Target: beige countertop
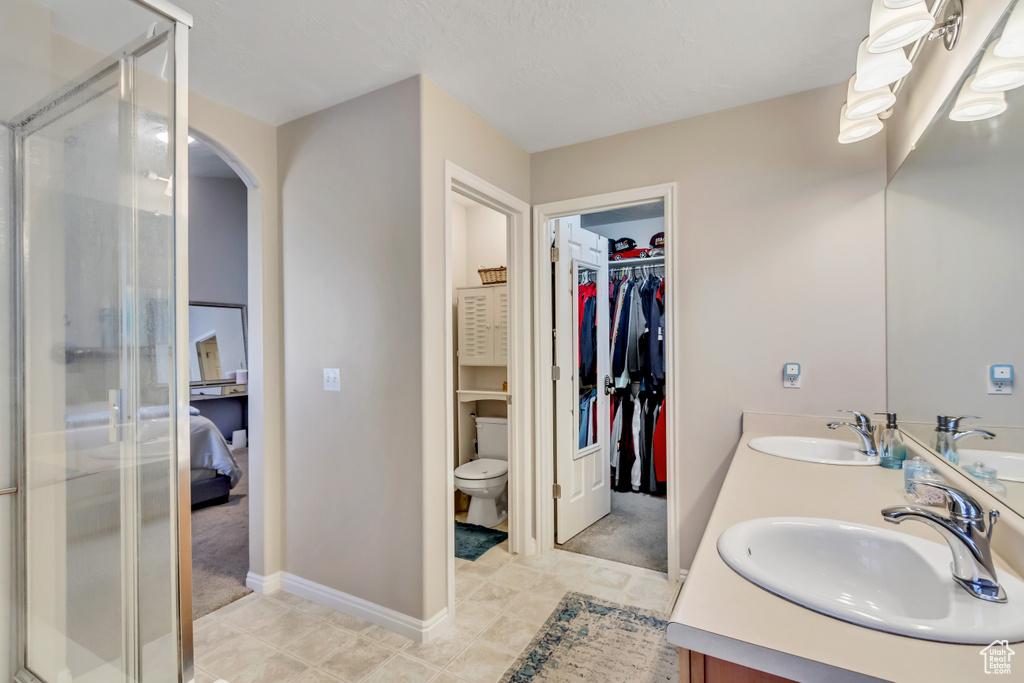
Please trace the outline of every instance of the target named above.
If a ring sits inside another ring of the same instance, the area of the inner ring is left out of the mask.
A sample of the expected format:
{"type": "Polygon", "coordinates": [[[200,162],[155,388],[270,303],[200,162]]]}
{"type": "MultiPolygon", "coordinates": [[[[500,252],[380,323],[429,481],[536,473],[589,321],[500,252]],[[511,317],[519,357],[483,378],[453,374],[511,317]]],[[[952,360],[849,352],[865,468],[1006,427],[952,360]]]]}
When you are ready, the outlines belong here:
{"type": "MultiPolygon", "coordinates": [[[[744,433],[670,620],[667,639],[674,645],[799,681],[838,683],[844,681],[983,681],[992,678],[984,674],[981,647],[944,644],[883,633],[813,612],[765,591],[733,571],[718,555],[717,538],[729,526],[749,519],[779,516],[820,517],[895,529],[881,519],[881,508],[904,503],[902,472],[874,466],[854,467],[806,463],[762,454],[747,447],[748,440],[766,433],[744,433]]],[[[941,543],[939,535],[923,525],[902,525],[897,530],[941,543]]],[[[998,571],[1013,573],[997,556],[998,571]]],[[[1024,675],[1024,651],[1019,666],[1024,675]]],[[[831,438],[844,438],[838,433],[830,433],[831,438]]]]}

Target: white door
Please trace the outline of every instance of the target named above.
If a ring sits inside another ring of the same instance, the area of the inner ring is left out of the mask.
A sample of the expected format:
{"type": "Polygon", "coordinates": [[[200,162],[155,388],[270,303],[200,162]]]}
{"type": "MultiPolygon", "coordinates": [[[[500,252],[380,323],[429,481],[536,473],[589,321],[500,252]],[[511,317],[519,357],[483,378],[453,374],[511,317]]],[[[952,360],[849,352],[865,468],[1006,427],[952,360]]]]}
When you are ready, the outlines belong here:
{"type": "Polygon", "coordinates": [[[558,249],[558,259],[554,264],[555,364],[559,369],[555,382],[556,542],[565,542],[610,512],[610,426],[609,401],[604,382],[609,375],[609,294],[607,256],[607,239],[580,228],[578,218],[554,220],[554,242],[558,249]]]}
{"type": "Polygon", "coordinates": [[[458,356],[460,365],[475,366],[489,366],[495,364],[494,336],[492,329],[494,318],[491,292],[489,288],[481,287],[463,289],[459,291],[458,315],[458,356]]]}

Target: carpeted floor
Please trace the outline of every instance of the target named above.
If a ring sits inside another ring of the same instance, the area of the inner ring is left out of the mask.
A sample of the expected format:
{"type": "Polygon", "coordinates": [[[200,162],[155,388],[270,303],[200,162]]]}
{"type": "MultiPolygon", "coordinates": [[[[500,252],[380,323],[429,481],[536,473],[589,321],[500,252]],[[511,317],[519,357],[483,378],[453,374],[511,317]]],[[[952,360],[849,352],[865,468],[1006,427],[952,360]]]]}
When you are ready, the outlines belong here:
{"type": "Polygon", "coordinates": [[[667,506],[666,499],[639,493],[622,493],[613,491],[611,495],[611,513],[563,544],[556,546],[563,550],[646,568],[661,572],[667,572],[667,506]]]}
{"type": "Polygon", "coordinates": [[[535,637],[501,679],[502,683],[570,683],[581,681],[592,683],[673,683],[678,680],[678,665],[677,650],[666,641],[667,624],[663,614],[624,605],[570,591],[564,597],[535,637]]]}
{"type": "Polygon", "coordinates": [[[247,449],[234,450],[234,456],[243,471],[243,475],[238,485],[231,491],[229,503],[197,510],[192,513],[193,589],[193,618],[197,619],[252,592],[245,584],[249,566],[248,453],[247,449]]]}

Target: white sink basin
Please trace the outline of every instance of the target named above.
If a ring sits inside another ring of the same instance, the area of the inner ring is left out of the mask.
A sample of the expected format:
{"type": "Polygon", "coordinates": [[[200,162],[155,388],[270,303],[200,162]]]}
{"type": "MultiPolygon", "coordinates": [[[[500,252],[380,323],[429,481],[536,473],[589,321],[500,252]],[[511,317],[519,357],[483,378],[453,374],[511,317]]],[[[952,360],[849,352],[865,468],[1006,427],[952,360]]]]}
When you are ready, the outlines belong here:
{"type": "Polygon", "coordinates": [[[860,446],[851,442],[831,439],[790,436],[769,436],[751,439],[748,443],[749,447],[760,452],[779,457],[808,462],[839,465],[858,466],[876,465],[880,462],[877,456],[869,457],[860,450],[860,446]]]}
{"type": "Polygon", "coordinates": [[[953,580],[950,569],[951,552],[948,546],[895,531],[826,519],[777,517],[751,520],[730,527],[718,538],[718,551],[725,562],[744,578],[777,595],[811,610],[871,629],[927,640],[960,644],[987,645],[998,639],[1014,643],[1024,640],[1024,583],[1003,572],[998,577],[1008,596],[1007,604],[989,603],[972,597],[953,580]]]}
{"type": "Polygon", "coordinates": [[[1024,482],[1024,454],[1009,452],[968,449],[958,449],[960,454],[960,465],[966,467],[970,467],[979,461],[988,467],[997,469],[997,479],[1014,482],[1024,482]]]}

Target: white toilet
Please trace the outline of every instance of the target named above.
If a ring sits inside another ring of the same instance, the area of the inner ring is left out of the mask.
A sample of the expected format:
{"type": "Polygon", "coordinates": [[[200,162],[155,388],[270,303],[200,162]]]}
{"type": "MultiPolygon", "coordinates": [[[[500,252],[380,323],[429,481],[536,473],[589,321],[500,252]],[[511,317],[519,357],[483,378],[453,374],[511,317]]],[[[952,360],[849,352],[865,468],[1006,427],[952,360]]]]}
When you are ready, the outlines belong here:
{"type": "Polygon", "coordinates": [[[454,473],[455,483],[458,489],[471,497],[467,523],[493,528],[507,518],[507,499],[506,492],[508,476],[508,426],[506,418],[494,418],[476,417],[478,459],[459,466],[454,473]]]}

